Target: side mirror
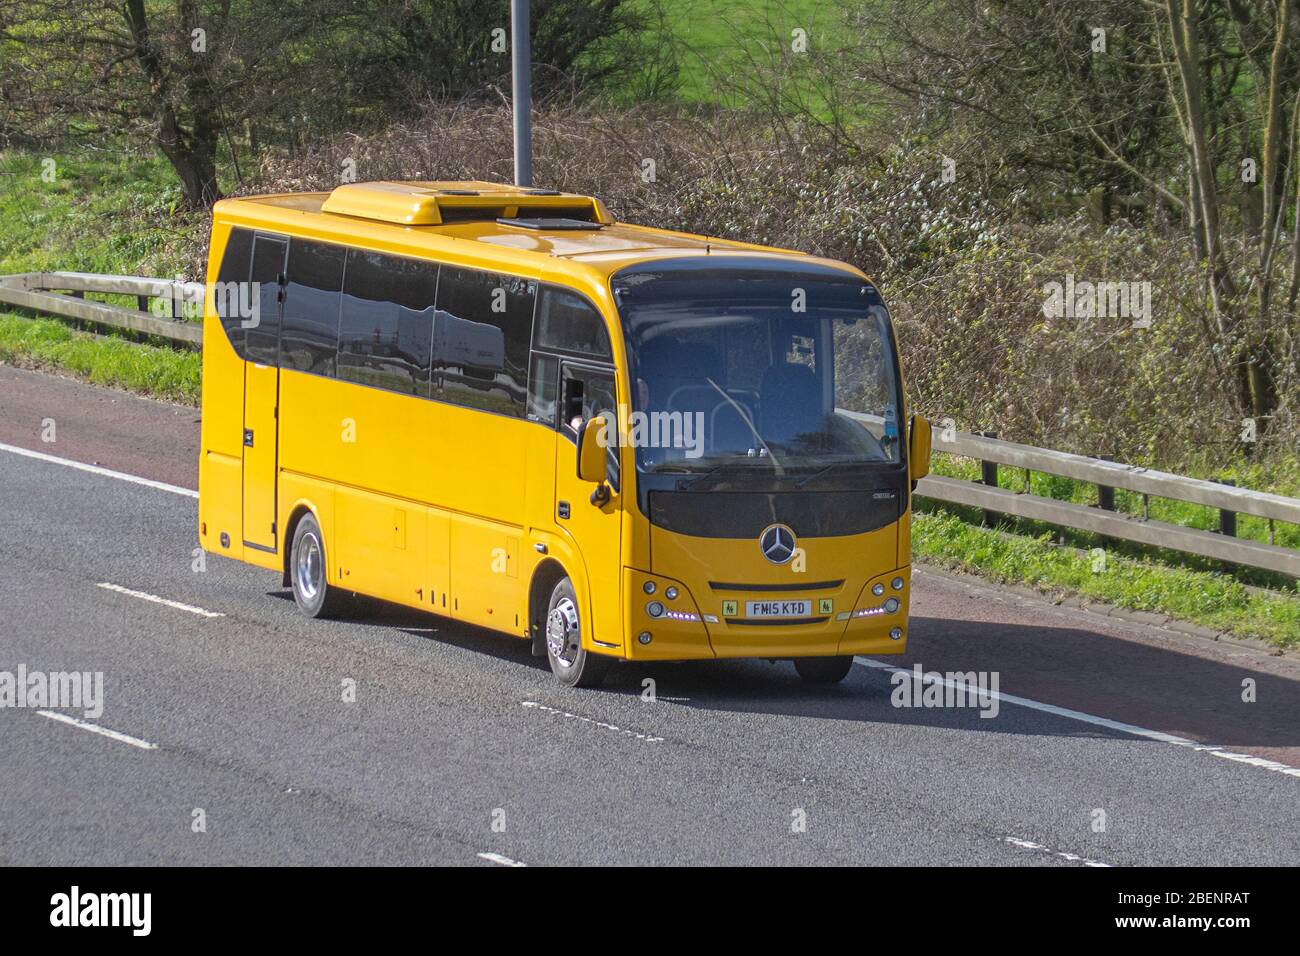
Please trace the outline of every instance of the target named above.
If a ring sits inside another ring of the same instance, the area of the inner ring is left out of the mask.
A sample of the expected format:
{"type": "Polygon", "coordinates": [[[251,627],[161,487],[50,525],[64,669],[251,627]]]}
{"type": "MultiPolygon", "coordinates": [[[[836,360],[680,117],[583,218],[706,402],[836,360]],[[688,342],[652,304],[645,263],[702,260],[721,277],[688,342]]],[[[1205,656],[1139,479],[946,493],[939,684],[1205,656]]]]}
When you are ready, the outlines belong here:
{"type": "Polygon", "coordinates": [[[605,438],[606,421],[603,417],[595,416],[583,422],[577,437],[577,476],[580,480],[600,484],[604,483],[607,471],[607,450],[605,438]]]}
{"type": "Polygon", "coordinates": [[[913,415],[910,426],[909,449],[909,461],[911,472],[911,479],[915,481],[929,474],[932,448],[932,439],[931,426],[927,419],[920,415],[913,415]]]}

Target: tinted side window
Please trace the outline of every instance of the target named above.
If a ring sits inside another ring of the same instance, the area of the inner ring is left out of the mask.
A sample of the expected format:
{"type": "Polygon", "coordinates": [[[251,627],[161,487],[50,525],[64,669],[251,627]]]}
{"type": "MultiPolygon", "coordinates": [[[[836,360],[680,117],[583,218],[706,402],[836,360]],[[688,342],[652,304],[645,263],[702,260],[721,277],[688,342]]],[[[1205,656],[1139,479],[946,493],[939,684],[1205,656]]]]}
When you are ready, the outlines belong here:
{"type": "Polygon", "coordinates": [[[285,238],[257,235],[254,240],[250,278],[254,298],[258,303],[258,314],[250,320],[246,332],[247,360],[273,367],[278,364],[278,349],[280,314],[280,279],[284,272],[287,243],[285,238]]]}
{"type": "Polygon", "coordinates": [[[609,359],[611,355],[609,336],[603,318],[590,302],[576,293],[549,287],[543,287],[538,308],[537,347],[574,353],[595,358],[609,359]]]}
{"type": "Polygon", "coordinates": [[[561,433],[576,444],[578,431],[585,420],[604,415],[607,422],[607,479],[615,490],[619,489],[620,467],[618,449],[616,392],[613,371],[587,368],[564,363],[561,376],[561,433]]]}
{"type": "Polygon", "coordinates": [[[347,254],[339,338],[338,378],[404,393],[427,396],[431,342],[439,267],[432,263],[351,248],[347,254]]]}
{"type": "Polygon", "coordinates": [[[236,227],[231,230],[218,272],[217,285],[214,291],[215,307],[227,337],[240,358],[246,359],[245,330],[241,324],[247,313],[252,312],[252,300],[249,280],[253,241],[253,233],[249,230],[236,227]]]}
{"type": "Polygon", "coordinates": [[[534,352],[531,361],[527,416],[531,420],[541,422],[553,428],[557,425],[557,415],[558,376],[560,361],[557,357],[534,352]]]}
{"type": "Polygon", "coordinates": [[[434,341],[434,396],[445,401],[519,417],[525,414],[529,349],[537,282],[517,277],[446,266],[442,267],[434,341]]]}
{"type": "Polygon", "coordinates": [[[333,377],[335,371],[341,294],[346,250],[340,246],[295,239],[291,239],[287,269],[288,281],[282,321],[280,354],[282,367],[333,377]]]}

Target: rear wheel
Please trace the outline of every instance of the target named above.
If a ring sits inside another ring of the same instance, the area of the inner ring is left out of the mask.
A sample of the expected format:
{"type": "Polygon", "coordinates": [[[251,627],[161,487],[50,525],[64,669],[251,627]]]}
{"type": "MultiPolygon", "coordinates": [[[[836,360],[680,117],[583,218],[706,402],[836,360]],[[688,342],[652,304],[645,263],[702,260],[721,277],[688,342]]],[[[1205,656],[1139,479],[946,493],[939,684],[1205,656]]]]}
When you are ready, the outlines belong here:
{"type": "Polygon", "coordinates": [[[582,628],[575,591],[569,577],[564,577],[554,585],[549,601],[546,622],[546,646],[548,662],[557,679],[566,686],[585,687],[598,686],[603,680],[611,662],[609,658],[593,654],[582,646],[582,628]]]}
{"type": "Polygon", "coordinates": [[[797,658],[792,661],[798,673],[805,682],[817,684],[832,684],[841,682],[848,674],[853,664],[853,656],[797,658]]]}
{"type": "Polygon", "coordinates": [[[290,552],[290,581],[295,601],[300,609],[309,616],[322,618],[340,616],[347,608],[350,596],[327,584],[326,555],[323,538],[319,525],[313,514],[307,513],[299,521],[295,529],[290,552]]]}

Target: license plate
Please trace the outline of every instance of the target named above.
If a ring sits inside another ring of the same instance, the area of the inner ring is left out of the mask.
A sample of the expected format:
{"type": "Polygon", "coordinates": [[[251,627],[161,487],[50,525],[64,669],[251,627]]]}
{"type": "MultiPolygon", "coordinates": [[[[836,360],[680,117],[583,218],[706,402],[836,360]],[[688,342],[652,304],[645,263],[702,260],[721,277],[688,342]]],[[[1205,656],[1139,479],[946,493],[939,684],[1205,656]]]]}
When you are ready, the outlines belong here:
{"type": "Polygon", "coordinates": [[[785,600],[783,601],[752,601],[746,602],[746,616],[752,618],[798,618],[811,616],[812,605],[810,600],[785,600]]]}

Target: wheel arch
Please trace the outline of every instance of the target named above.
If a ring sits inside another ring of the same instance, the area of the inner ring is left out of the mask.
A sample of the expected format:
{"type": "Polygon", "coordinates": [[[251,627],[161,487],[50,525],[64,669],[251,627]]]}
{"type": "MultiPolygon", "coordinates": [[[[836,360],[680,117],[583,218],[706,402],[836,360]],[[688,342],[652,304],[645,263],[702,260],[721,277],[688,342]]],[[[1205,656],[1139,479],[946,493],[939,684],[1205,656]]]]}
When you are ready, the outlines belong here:
{"type": "Polygon", "coordinates": [[[537,564],[530,579],[528,595],[528,620],[532,654],[536,657],[546,656],[545,635],[546,614],[551,593],[558,581],[566,577],[573,581],[573,577],[559,560],[553,557],[547,557],[537,564]]]}

